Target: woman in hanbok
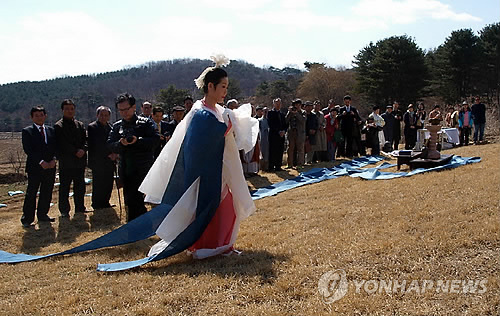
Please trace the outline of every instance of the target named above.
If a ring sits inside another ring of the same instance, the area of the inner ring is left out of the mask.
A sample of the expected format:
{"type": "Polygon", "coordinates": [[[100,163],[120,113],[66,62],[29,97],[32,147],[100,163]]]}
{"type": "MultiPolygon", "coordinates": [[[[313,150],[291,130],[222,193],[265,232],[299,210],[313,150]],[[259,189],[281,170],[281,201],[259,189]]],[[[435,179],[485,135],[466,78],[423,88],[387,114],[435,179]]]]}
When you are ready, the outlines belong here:
{"type": "Polygon", "coordinates": [[[315,141],[315,145],[311,147],[315,154],[315,159],[318,161],[329,161],[326,159],[327,153],[327,140],[325,128],[326,128],[326,121],[324,113],[321,110],[321,104],[317,99],[314,103],[314,108],[313,113],[317,115],[318,121],[318,129],[315,135],[316,140],[315,141]]]}
{"type": "MultiPolygon", "coordinates": [[[[245,177],[247,178],[251,177],[256,176],[259,171],[260,159],[260,129],[259,131],[259,136],[254,146],[250,151],[245,153],[243,158],[242,165],[245,177]]],[[[252,105],[252,116],[257,121],[256,114],[256,110],[252,105]]]]}
{"type": "Polygon", "coordinates": [[[177,127],[171,139],[161,153],[140,187],[140,191],[146,194],[146,200],[173,206],[171,210],[157,229],[155,234],[163,239],[151,248],[149,257],[166,252],[170,255],[188,249],[194,258],[203,258],[220,254],[227,254],[232,252],[241,221],[255,211],[255,206],[250,196],[247,184],[244,177],[238,150],[250,151],[255,144],[259,130],[258,121],[251,117],[251,104],[246,104],[233,111],[235,115],[223,117],[224,108],[218,104],[224,102],[228,86],[228,75],[219,65],[229,62],[224,56],[215,56],[216,66],[207,68],[195,81],[198,88],[203,90],[204,98],[196,102],[186,117],[177,127]]]}
{"type": "Polygon", "coordinates": [[[269,158],[269,126],[267,118],[268,109],[265,106],[263,109],[263,113],[262,117],[258,118],[259,124],[260,150],[261,154],[260,159],[260,170],[268,170],[269,158]]]}
{"type": "Polygon", "coordinates": [[[212,58],[216,63],[216,67],[209,67],[195,80],[197,87],[203,90],[204,98],[196,102],[186,116],[177,126],[169,141],[163,149],[139,188],[146,196],[145,200],[157,204],[155,208],[113,231],[92,241],[65,251],[44,256],[16,255],[0,251],[0,262],[19,262],[37,260],[44,258],[136,242],[157,235],[162,239],[151,248],[147,257],[137,260],[97,265],[97,271],[118,271],[137,267],[146,263],[163,259],[186,250],[196,258],[203,258],[220,254],[231,254],[239,230],[240,222],[256,210],[244,178],[239,154],[239,150],[249,151],[255,144],[259,131],[258,120],[251,118],[251,104],[246,104],[234,111],[234,115],[223,117],[224,108],[217,104],[223,102],[227,92],[228,82],[227,73],[219,67],[230,61],[223,56],[217,56],[212,58]]]}

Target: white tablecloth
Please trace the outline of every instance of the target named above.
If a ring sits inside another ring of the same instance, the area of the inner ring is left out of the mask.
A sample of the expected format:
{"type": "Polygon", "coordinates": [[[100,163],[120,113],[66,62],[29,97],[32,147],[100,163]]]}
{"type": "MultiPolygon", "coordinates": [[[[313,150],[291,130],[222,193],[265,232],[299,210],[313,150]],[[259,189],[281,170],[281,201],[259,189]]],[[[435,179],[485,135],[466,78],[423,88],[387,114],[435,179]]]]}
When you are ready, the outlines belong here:
{"type": "Polygon", "coordinates": [[[460,143],[459,138],[459,132],[457,128],[443,128],[442,127],[441,132],[444,133],[447,142],[450,143],[457,145],[460,143]]]}
{"type": "MultiPolygon", "coordinates": [[[[442,128],[438,133],[438,142],[443,146],[445,142],[456,145],[460,144],[459,143],[459,132],[457,128],[442,128]]],[[[425,140],[430,138],[430,132],[426,129],[418,129],[417,134],[417,139],[416,150],[421,150],[425,143],[425,140]]]]}

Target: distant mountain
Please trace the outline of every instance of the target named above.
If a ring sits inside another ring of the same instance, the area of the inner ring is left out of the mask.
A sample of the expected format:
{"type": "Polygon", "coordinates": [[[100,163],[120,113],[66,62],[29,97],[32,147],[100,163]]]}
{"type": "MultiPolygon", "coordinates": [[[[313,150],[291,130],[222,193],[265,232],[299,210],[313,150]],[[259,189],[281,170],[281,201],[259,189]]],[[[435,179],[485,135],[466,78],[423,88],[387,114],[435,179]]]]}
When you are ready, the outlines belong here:
{"type": "MultiPolygon", "coordinates": [[[[48,123],[52,125],[61,115],[60,104],[63,99],[70,98],[74,100],[77,106],[77,118],[85,122],[94,120],[96,107],[104,104],[113,108],[116,95],[122,92],[132,93],[140,103],[145,100],[154,100],[160,89],[164,89],[171,85],[178,89],[186,89],[191,92],[194,98],[199,97],[199,93],[195,86],[193,81],[204,69],[212,64],[211,60],[189,59],[177,59],[166,61],[152,62],[139,66],[112,72],[61,78],[36,82],[23,82],[0,85],[0,112],[3,116],[0,120],[0,131],[18,130],[30,123],[29,116],[29,111],[32,106],[41,104],[45,106],[49,114],[48,123]]],[[[257,86],[264,81],[273,81],[283,79],[290,75],[300,74],[301,70],[290,68],[279,69],[271,67],[267,69],[257,67],[252,64],[242,61],[232,61],[226,69],[230,77],[238,81],[241,89],[241,97],[249,97],[254,95],[257,86]]]]}

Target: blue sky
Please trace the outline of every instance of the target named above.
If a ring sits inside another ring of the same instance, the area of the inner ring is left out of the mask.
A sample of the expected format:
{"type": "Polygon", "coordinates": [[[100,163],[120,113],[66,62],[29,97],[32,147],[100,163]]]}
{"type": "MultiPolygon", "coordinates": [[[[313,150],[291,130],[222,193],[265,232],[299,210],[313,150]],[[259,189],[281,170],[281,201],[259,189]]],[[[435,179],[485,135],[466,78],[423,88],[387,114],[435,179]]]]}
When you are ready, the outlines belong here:
{"type": "Polygon", "coordinates": [[[111,71],[152,61],[180,58],[207,58],[214,53],[224,53],[228,58],[244,60],[259,66],[292,66],[302,68],[304,61],[323,62],[334,67],[351,67],[353,58],[367,43],[396,35],[410,35],[422,49],[434,48],[443,43],[453,30],[468,28],[479,31],[486,25],[500,21],[500,0],[358,0],[350,1],[328,0],[181,0],[104,1],[84,0],[63,1],[55,0],[1,0],[0,5],[0,84],[21,81],[31,81],[49,79],[65,75],[76,75],[111,71]]]}

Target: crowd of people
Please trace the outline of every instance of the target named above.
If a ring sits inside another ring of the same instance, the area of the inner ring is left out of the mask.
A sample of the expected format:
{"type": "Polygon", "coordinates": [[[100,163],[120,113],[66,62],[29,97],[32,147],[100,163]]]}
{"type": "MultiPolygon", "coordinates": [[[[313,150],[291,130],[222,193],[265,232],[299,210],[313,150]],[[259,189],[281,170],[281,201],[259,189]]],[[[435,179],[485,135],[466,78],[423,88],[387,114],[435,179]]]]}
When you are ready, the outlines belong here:
{"type": "Polygon", "coordinates": [[[379,135],[382,130],[385,135],[385,139],[398,145],[400,138],[400,124],[393,121],[402,121],[402,115],[396,107],[396,115],[392,113],[392,106],[388,106],[387,113],[379,115],[380,108],[375,107],[365,124],[356,108],[351,105],[352,98],[346,94],[343,106],[337,105],[331,99],[328,103],[327,107],[323,108],[319,100],[312,102],[295,99],[286,111],[282,107],[282,101],[279,97],[273,100],[272,108],[256,106],[256,117],[259,121],[260,129],[259,147],[261,154],[260,169],[272,172],[282,170],[282,162],[285,149],[287,154],[286,168],[302,168],[307,165],[320,161],[335,161],[337,157],[345,157],[350,159],[356,156],[366,154],[366,148],[371,148],[370,154],[375,155],[379,153],[379,135]],[[389,121],[385,129],[385,121],[389,121]]]}
{"type": "MultiPolygon", "coordinates": [[[[92,210],[111,207],[110,201],[114,178],[118,175],[122,184],[128,222],[145,213],[144,194],[138,190],[152,165],[172,136],[177,126],[193,106],[193,98],[185,97],[184,106],[175,106],[169,116],[162,107],[145,102],[141,105],[141,114],[136,114],[136,100],[132,95],[125,93],[117,96],[115,106],[122,119],[111,125],[111,108],[102,105],[96,109],[96,120],[85,127],[83,123],[75,119],[76,104],[68,98],[61,103],[62,118],[52,127],[44,124],[48,114],[42,106],[36,106],[31,109],[32,125],[23,129],[22,134],[23,147],[27,155],[26,170],[28,177],[28,184],[21,221],[24,227],[30,227],[34,221],[36,212],[38,221],[54,222],[48,215],[56,174],[56,161],[58,162],[60,186],[58,196],[58,206],[61,217],[68,217],[70,210],[70,186],[73,182],[75,213],[89,212],[84,203],[86,166],[92,170],[92,210]],[[35,200],[39,190],[38,206],[35,200]]],[[[338,157],[351,158],[368,154],[379,155],[381,150],[388,152],[399,149],[401,140],[404,135],[404,149],[414,149],[417,139],[417,131],[425,126],[431,113],[434,119],[442,117],[447,127],[457,127],[460,132],[460,145],[468,145],[473,128],[473,142],[478,144],[484,141],[485,115],[486,108],[477,96],[471,108],[466,100],[460,106],[448,107],[446,115],[442,115],[437,105],[428,116],[423,103],[416,105],[410,104],[404,112],[397,101],[383,109],[375,105],[365,121],[352,103],[351,97],[347,94],[343,99],[343,105],[336,105],[332,99],[324,109],[319,100],[313,102],[296,99],[285,109],[280,98],[273,99],[271,108],[261,106],[253,107],[252,116],[258,120],[259,128],[258,140],[253,149],[247,152],[240,151],[240,160],[246,177],[255,176],[260,170],[274,172],[282,170],[283,157],[286,150],[286,168],[299,169],[319,161],[335,161],[338,157]]],[[[224,115],[231,119],[231,112],[239,106],[238,100],[231,99],[225,105],[224,115]]]]}
{"type": "Polygon", "coordinates": [[[481,102],[479,97],[475,97],[473,105],[471,107],[466,99],[462,104],[451,105],[447,107],[447,112],[444,119],[447,127],[457,128],[459,131],[460,146],[465,146],[469,145],[470,136],[473,135],[473,144],[480,144],[485,142],[484,135],[486,120],[486,106],[481,102]]]}
{"type": "Polygon", "coordinates": [[[282,170],[282,162],[285,151],[287,155],[285,168],[300,168],[318,161],[333,161],[340,157],[351,159],[358,156],[371,155],[379,155],[381,151],[389,152],[400,149],[400,142],[404,140],[404,149],[412,150],[416,147],[418,130],[424,129],[427,123],[444,121],[446,127],[457,127],[460,135],[460,145],[468,145],[472,128],[474,128],[474,144],[484,143],[484,131],[486,119],[486,107],[477,96],[474,104],[471,108],[466,101],[454,111],[448,110],[447,114],[442,114],[439,105],[434,105],[431,112],[427,113],[424,103],[420,102],[416,106],[409,104],[404,112],[397,101],[383,109],[375,105],[365,121],[357,110],[351,103],[353,99],[347,94],[343,99],[344,105],[335,105],[332,99],[324,109],[318,100],[312,102],[295,99],[285,112],[282,107],[282,101],[278,98],[273,101],[272,109],[258,105],[256,117],[261,127],[259,142],[261,154],[260,168],[270,172],[282,170]]]}
{"type": "Polygon", "coordinates": [[[123,187],[124,201],[127,208],[127,221],[132,220],[147,211],[142,193],[138,191],[139,187],[162,148],[171,137],[177,125],[182,119],[186,110],[193,106],[193,99],[187,96],[184,102],[186,107],[178,106],[174,107],[169,122],[163,121],[167,117],[162,107],[153,107],[150,102],[144,102],[141,106],[141,114],[136,115],[136,99],[131,95],[126,93],[117,96],[115,106],[122,119],[111,125],[111,109],[106,106],[99,106],[96,110],[96,120],[85,127],[83,123],[75,118],[76,106],[72,100],[66,99],[61,104],[62,118],[55,123],[53,127],[45,124],[47,117],[46,109],[42,106],[33,107],[30,113],[33,124],[22,130],[22,145],[27,156],[26,167],[28,182],[21,221],[25,228],[31,227],[36,215],[39,222],[52,222],[56,220],[48,216],[56,175],[57,166],[59,179],[58,206],[61,217],[69,217],[70,207],[69,199],[71,182],[73,186],[74,213],[84,213],[90,211],[85,207],[84,198],[86,190],[85,175],[86,166],[92,171],[92,194],[91,205],[93,210],[111,207],[110,201],[115,177],[119,176],[120,182],[123,187]],[[39,194],[38,205],[35,199],[39,194]]]}

